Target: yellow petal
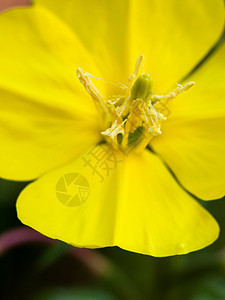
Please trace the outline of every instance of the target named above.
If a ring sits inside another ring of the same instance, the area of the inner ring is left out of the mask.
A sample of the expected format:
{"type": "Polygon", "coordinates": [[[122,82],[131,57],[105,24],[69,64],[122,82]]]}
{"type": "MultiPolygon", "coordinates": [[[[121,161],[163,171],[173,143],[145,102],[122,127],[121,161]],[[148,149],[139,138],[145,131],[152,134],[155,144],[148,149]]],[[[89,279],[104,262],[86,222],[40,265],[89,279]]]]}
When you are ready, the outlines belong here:
{"type": "MultiPolygon", "coordinates": [[[[105,164],[101,165],[108,150],[97,145],[70,163],[47,174],[28,186],[21,194],[18,200],[17,205],[18,216],[22,222],[34,228],[44,234],[50,237],[62,240],[70,244],[87,247],[100,247],[109,246],[114,244],[114,233],[115,219],[117,207],[118,187],[117,168],[107,176],[107,170],[104,170],[105,164]],[[94,170],[98,159],[99,161],[95,172],[94,170]],[[97,158],[95,160],[95,153],[97,158]],[[114,182],[112,187],[112,181],[114,182]]],[[[109,167],[113,167],[112,162],[109,167]]]]}
{"type": "Polygon", "coordinates": [[[224,177],[225,163],[224,157],[225,149],[225,88],[224,84],[225,74],[225,63],[224,59],[225,53],[225,43],[192,77],[196,81],[196,85],[188,93],[179,96],[170,107],[171,111],[169,118],[165,123],[162,130],[162,136],[153,139],[151,145],[156,152],[163,158],[183,185],[187,189],[196,196],[202,199],[207,200],[217,199],[225,196],[225,181],[224,177]]]}
{"type": "Polygon", "coordinates": [[[17,207],[18,215],[21,221],[46,235],[80,247],[103,247],[116,245],[127,250],[155,256],[165,256],[188,253],[206,246],[213,242],[218,236],[219,228],[213,217],[191,197],[180,188],[161,161],[154,155],[147,151],[139,156],[133,155],[122,161],[120,156],[116,156],[115,161],[111,157],[103,161],[99,159],[98,167],[94,168],[97,161],[92,152],[85,154],[71,163],[44,176],[30,185],[23,191],[18,200],[17,207]],[[79,198],[76,191],[71,193],[71,183],[73,179],[80,190],[79,198]],[[70,196],[67,195],[65,181],[68,185],[70,196]],[[77,174],[82,174],[79,178],[80,184],[77,180],[77,174]],[[107,177],[107,162],[110,169],[107,177]],[[84,160],[88,161],[89,165],[85,166],[84,160]],[[97,172],[103,175],[103,183],[101,178],[97,172]],[[116,165],[112,162],[116,161],[116,165]]]}
{"type": "Polygon", "coordinates": [[[169,123],[167,125],[163,130],[163,136],[154,140],[152,144],[153,149],[162,157],[172,170],[177,178],[185,188],[199,198],[206,200],[211,200],[220,198],[225,195],[225,180],[224,176],[225,164],[224,156],[225,150],[225,117],[221,118],[218,118],[189,121],[169,123]]]}
{"type": "Polygon", "coordinates": [[[1,68],[0,77],[0,134],[1,138],[0,157],[0,176],[10,179],[21,180],[29,180],[38,176],[47,170],[70,160],[99,139],[97,127],[97,119],[94,105],[75,75],[76,68],[83,64],[91,71],[99,73],[89,56],[72,31],[51,13],[40,8],[25,8],[11,11],[0,15],[0,64],[1,68]]]}
{"type": "Polygon", "coordinates": [[[195,86],[186,93],[181,94],[180,96],[173,100],[170,107],[171,113],[170,118],[174,121],[181,122],[185,119],[191,120],[192,119],[206,118],[223,117],[225,116],[225,59],[225,42],[204,62],[202,66],[197,69],[187,80],[187,81],[192,80],[196,82],[195,86]]]}
{"type": "Polygon", "coordinates": [[[162,0],[145,0],[85,1],[73,1],[47,0],[37,0],[37,5],[44,6],[53,12],[73,29],[81,39],[86,48],[92,53],[96,61],[107,78],[116,81],[122,80],[126,82],[127,78],[133,71],[134,63],[139,55],[144,54],[146,62],[145,71],[151,74],[154,81],[154,86],[155,92],[165,92],[184,77],[207,53],[217,40],[222,33],[224,24],[224,4],[223,0],[187,0],[183,1],[175,0],[166,1],[162,0]]]}
{"type": "MultiPolygon", "coordinates": [[[[59,0],[38,0],[34,2],[39,6],[47,8],[54,13],[70,27],[79,37],[85,47],[91,54],[104,75],[105,80],[111,80],[119,82],[125,80],[125,84],[128,77],[128,64],[129,62],[127,58],[130,50],[128,44],[129,39],[128,35],[129,27],[129,6],[128,2],[123,0],[105,1],[65,1],[63,2],[59,0]]],[[[133,69],[137,57],[132,63],[132,67],[133,69]]]]}
{"type": "Polygon", "coordinates": [[[207,53],[222,34],[224,26],[224,0],[218,0],[214,1],[210,0],[170,0],[166,1],[162,0],[139,0],[135,1],[131,1],[131,39],[132,43],[130,48],[132,54],[131,58],[132,62],[139,54],[144,54],[146,63],[145,71],[150,73],[154,81],[154,89],[156,93],[165,92],[181,80],[207,53]]]}

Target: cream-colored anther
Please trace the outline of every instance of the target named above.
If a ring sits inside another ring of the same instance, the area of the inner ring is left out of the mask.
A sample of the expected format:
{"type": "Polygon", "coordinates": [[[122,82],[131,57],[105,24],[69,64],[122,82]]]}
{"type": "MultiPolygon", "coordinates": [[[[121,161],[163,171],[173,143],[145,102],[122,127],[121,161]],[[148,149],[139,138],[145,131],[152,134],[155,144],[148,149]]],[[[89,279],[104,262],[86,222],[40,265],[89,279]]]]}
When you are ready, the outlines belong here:
{"type": "MultiPolygon", "coordinates": [[[[168,101],[173,99],[175,98],[181,93],[188,90],[189,89],[195,85],[195,82],[191,81],[187,83],[184,86],[180,84],[177,84],[177,88],[176,88],[168,94],[166,95],[152,95],[151,100],[153,103],[155,102],[163,102],[163,104],[167,104],[168,101]]],[[[156,108],[156,104],[158,103],[155,103],[154,105],[156,108]]]]}
{"type": "Polygon", "coordinates": [[[78,78],[92,98],[93,98],[96,105],[97,109],[100,109],[108,113],[108,111],[103,101],[103,97],[97,89],[92,82],[88,73],[84,73],[81,68],[78,68],[76,72],[78,78]]]}
{"type": "Polygon", "coordinates": [[[137,60],[134,72],[129,78],[127,86],[120,84],[112,84],[123,89],[124,93],[119,95],[117,94],[104,99],[100,92],[95,87],[90,78],[100,79],[84,72],[79,68],[77,70],[77,75],[80,81],[94,100],[97,108],[101,111],[105,126],[103,125],[101,134],[107,142],[112,144],[116,148],[131,149],[136,152],[143,151],[153,137],[161,134],[161,127],[163,122],[167,119],[168,111],[167,105],[169,101],[175,98],[181,93],[188,90],[195,84],[193,81],[189,82],[184,85],[178,84],[176,88],[166,95],[156,95],[152,94],[152,87],[153,89],[152,79],[149,74],[144,74],[144,57],[142,54],[137,60]],[[136,134],[137,140],[137,144],[133,150],[132,145],[136,134]]]}
{"type": "Polygon", "coordinates": [[[144,74],[144,55],[140,55],[137,60],[136,63],[135,69],[133,74],[128,78],[128,88],[131,89],[135,81],[140,75],[144,74]]]}

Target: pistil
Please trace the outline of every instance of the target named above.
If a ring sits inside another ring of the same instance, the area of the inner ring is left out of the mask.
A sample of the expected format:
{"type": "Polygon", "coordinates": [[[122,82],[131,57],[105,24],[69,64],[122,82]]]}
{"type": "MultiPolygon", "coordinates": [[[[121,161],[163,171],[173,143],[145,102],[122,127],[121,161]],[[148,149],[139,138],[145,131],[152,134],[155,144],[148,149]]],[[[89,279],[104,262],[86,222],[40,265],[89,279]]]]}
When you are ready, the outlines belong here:
{"type": "Polygon", "coordinates": [[[97,109],[100,113],[104,125],[102,125],[103,130],[101,133],[103,137],[107,142],[112,144],[115,148],[119,148],[125,151],[131,149],[138,152],[144,149],[153,137],[162,133],[161,128],[162,122],[167,120],[166,111],[168,111],[167,106],[171,100],[177,97],[181,93],[188,90],[190,88],[195,84],[193,81],[189,82],[184,85],[178,84],[174,90],[166,95],[153,95],[153,81],[149,74],[144,73],[144,57],[142,54],[137,60],[134,73],[129,77],[127,85],[117,84],[113,83],[113,84],[123,88],[123,94],[111,97],[110,99],[104,98],[94,85],[91,79],[93,76],[88,73],[84,73],[79,67],[77,70],[77,75],[80,81],[84,86],[87,92],[90,94],[94,101],[97,109]]]}

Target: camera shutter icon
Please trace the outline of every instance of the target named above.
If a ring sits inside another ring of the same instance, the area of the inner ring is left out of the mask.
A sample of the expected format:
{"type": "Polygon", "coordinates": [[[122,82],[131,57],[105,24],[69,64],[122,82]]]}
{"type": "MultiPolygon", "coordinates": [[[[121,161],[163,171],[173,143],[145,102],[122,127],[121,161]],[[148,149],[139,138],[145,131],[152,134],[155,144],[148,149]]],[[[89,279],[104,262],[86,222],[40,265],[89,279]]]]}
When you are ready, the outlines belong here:
{"type": "Polygon", "coordinates": [[[65,206],[68,207],[74,207],[82,205],[88,198],[89,196],[90,191],[90,187],[88,182],[86,178],[82,175],[78,173],[70,173],[63,175],[58,181],[55,188],[55,190],[56,196],[60,203],[65,206]]]}

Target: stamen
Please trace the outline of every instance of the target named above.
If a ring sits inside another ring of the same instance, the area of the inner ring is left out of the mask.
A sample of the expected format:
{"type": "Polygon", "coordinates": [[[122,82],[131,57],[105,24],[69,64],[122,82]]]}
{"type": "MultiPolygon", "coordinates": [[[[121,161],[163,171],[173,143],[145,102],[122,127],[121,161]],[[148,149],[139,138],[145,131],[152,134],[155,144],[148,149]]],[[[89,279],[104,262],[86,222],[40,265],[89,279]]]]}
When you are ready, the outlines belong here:
{"type": "Polygon", "coordinates": [[[135,69],[133,74],[128,78],[128,88],[131,89],[134,83],[138,76],[142,75],[143,73],[144,75],[144,55],[140,55],[137,60],[136,63],[135,69]]]}
{"type": "Polygon", "coordinates": [[[181,93],[188,90],[189,89],[195,85],[195,82],[191,81],[182,86],[181,84],[177,84],[177,88],[173,90],[173,91],[166,95],[152,95],[152,97],[151,99],[153,103],[164,100],[163,101],[164,105],[165,104],[170,100],[175,98],[181,93]]]}
{"type": "Polygon", "coordinates": [[[96,105],[97,109],[101,109],[107,113],[108,113],[107,109],[103,102],[103,97],[100,93],[96,88],[92,82],[88,73],[85,73],[81,70],[83,69],[78,68],[76,72],[77,76],[80,81],[84,86],[86,90],[91,96],[93,98],[96,105]]]}
{"type": "Polygon", "coordinates": [[[193,87],[195,83],[192,80],[184,85],[178,84],[176,88],[166,95],[156,95],[152,93],[152,79],[149,74],[144,74],[144,57],[142,54],[137,60],[134,72],[129,78],[127,86],[110,82],[102,81],[111,84],[124,90],[124,94],[120,95],[115,95],[111,97],[103,97],[91,81],[91,78],[102,80],[88,73],[84,73],[79,67],[77,70],[77,75],[80,81],[91,96],[94,99],[97,109],[101,111],[104,126],[100,127],[105,129],[101,133],[105,140],[110,143],[116,148],[121,148],[125,150],[131,147],[132,142],[136,136],[137,138],[137,146],[135,142],[135,151],[142,151],[149,143],[153,137],[161,134],[161,125],[167,118],[166,114],[168,102],[175,98],[181,93],[193,87]]]}
{"type": "Polygon", "coordinates": [[[118,83],[105,80],[101,78],[96,77],[89,73],[84,73],[90,77],[94,78],[95,80],[99,80],[107,84],[112,85],[118,88],[120,88],[124,90],[128,90],[128,87],[125,85],[121,83],[118,83]]]}

